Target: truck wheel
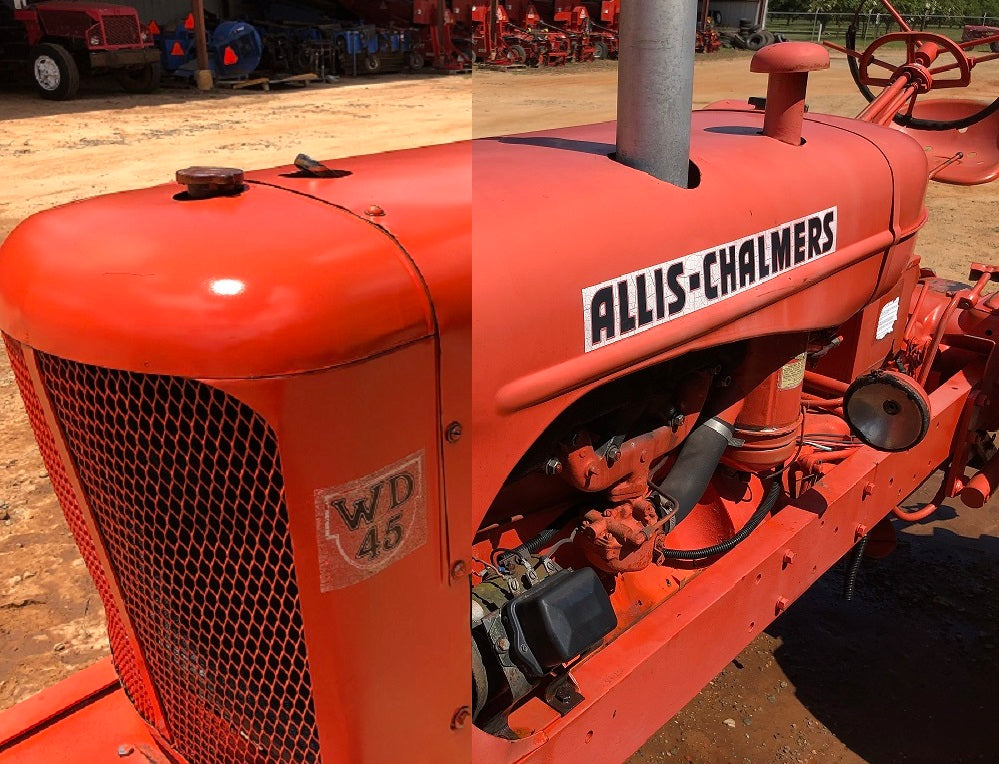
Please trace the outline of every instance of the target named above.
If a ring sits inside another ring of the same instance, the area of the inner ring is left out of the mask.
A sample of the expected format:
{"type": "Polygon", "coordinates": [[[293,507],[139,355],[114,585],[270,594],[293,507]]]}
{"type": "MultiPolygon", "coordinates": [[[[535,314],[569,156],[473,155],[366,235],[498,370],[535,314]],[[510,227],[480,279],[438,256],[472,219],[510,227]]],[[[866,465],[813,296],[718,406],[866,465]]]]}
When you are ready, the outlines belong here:
{"type": "Polygon", "coordinates": [[[368,54],[364,59],[364,69],[366,73],[373,74],[379,72],[382,66],[381,58],[376,54],[368,54]]]}
{"type": "Polygon", "coordinates": [[[751,34],[746,39],[746,48],[752,51],[757,51],[768,45],[768,40],[766,36],[763,32],[758,31],[751,34]]]}
{"type": "Polygon", "coordinates": [[[74,98],[78,92],[80,83],[79,70],[71,54],[62,46],[50,43],[41,43],[32,52],[32,73],[36,89],[41,97],[51,100],[68,100],[74,98]]]}
{"type": "Polygon", "coordinates": [[[609,58],[609,49],[607,43],[601,39],[594,42],[594,60],[603,60],[609,58]]]}
{"type": "Polygon", "coordinates": [[[126,92],[133,93],[151,93],[159,89],[161,76],[161,66],[159,62],[150,62],[140,68],[132,69],[121,69],[116,72],[117,81],[126,92]]]}
{"type": "Polygon", "coordinates": [[[423,55],[417,52],[410,52],[407,57],[407,64],[408,68],[414,71],[419,71],[424,67],[425,61],[423,55]]]}

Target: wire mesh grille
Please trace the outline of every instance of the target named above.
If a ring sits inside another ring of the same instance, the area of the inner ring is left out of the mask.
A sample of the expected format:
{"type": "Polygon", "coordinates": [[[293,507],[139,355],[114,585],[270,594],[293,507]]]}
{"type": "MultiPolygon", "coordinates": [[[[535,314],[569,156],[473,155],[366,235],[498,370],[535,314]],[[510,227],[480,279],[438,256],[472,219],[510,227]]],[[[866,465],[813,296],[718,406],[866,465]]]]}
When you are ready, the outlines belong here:
{"type": "Polygon", "coordinates": [[[110,46],[125,45],[136,45],[140,43],[140,32],[135,18],[127,15],[103,15],[101,19],[103,24],[106,44],[110,46]]]}
{"type": "Polygon", "coordinates": [[[129,640],[120,615],[110,595],[110,589],[97,555],[94,543],[87,529],[82,512],[56,448],[54,438],[44,418],[39,400],[29,376],[22,348],[15,340],[3,334],[4,341],[16,381],[48,474],[72,535],[104,605],[112,657],[130,700],[144,718],[151,719],[153,711],[148,689],[140,674],[133,646],[129,640]]]}
{"type": "Polygon", "coordinates": [[[280,463],[273,430],[252,409],[217,389],[189,379],[131,373],[80,364],[38,353],[42,377],[112,565],[178,754],[197,764],[285,762],[319,762],[319,746],[280,463]]]}

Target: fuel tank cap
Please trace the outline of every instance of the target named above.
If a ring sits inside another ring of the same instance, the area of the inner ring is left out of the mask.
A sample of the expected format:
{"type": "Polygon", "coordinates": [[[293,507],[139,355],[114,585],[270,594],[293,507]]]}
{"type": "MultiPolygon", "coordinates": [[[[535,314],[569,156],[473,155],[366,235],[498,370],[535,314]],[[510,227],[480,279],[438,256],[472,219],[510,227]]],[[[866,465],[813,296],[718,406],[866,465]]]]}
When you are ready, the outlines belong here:
{"type": "Polygon", "coordinates": [[[186,186],[189,197],[197,199],[236,194],[244,190],[244,173],[241,169],[226,167],[195,166],[176,171],[176,182],[186,186]]]}

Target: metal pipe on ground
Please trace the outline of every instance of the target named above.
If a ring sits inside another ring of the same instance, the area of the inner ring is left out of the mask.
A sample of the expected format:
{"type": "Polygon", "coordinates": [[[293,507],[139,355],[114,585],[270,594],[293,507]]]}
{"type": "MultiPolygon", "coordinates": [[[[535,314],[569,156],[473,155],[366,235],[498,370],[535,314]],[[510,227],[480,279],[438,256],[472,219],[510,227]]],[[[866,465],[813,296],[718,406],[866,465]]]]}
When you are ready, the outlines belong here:
{"type": "Polygon", "coordinates": [[[687,188],[689,175],[690,119],[692,105],[693,71],[696,31],[696,0],[643,0],[625,4],[621,11],[620,32],[617,145],[617,159],[622,163],[682,188],[687,188]]]}

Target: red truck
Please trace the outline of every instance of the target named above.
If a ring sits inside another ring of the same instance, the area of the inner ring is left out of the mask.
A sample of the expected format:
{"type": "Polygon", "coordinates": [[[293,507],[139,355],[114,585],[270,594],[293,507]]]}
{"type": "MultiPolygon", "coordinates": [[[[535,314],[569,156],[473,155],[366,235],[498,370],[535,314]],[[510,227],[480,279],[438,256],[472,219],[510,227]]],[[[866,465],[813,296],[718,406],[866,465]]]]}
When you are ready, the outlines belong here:
{"type": "Polygon", "coordinates": [[[125,6],[67,0],[31,3],[25,8],[15,8],[7,0],[0,3],[0,74],[15,76],[28,70],[39,94],[50,100],[69,100],[77,94],[82,76],[113,72],[124,89],[134,93],[148,93],[158,89],[160,78],[160,54],[147,30],[143,27],[135,10],[125,6]]]}

